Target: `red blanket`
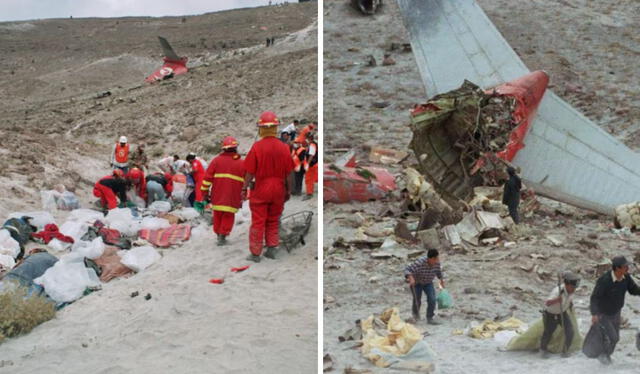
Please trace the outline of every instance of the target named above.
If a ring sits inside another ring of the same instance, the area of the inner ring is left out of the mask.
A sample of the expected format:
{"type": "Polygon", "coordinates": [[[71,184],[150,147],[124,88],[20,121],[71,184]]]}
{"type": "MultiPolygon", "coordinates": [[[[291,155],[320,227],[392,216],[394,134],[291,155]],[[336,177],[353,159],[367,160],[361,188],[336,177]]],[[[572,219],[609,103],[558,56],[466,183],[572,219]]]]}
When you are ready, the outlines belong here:
{"type": "Polygon", "coordinates": [[[43,240],[46,245],[55,238],[61,241],[70,243],[74,243],[74,239],[59,232],[59,229],[56,224],[46,224],[43,231],[36,233],[31,233],[32,237],[43,240]]]}
{"type": "Polygon", "coordinates": [[[155,246],[160,247],[168,247],[189,239],[191,228],[189,225],[184,225],[174,224],[167,228],[154,230],[144,229],[139,231],[140,238],[145,239],[155,246]]]}

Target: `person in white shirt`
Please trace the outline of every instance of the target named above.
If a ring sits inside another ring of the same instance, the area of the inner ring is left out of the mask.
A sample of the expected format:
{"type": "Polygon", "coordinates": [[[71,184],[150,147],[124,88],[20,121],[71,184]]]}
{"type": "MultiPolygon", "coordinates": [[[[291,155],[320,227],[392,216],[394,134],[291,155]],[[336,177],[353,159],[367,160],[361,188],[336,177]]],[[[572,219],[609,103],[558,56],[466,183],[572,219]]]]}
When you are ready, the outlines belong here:
{"type": "Polygon", "coordinates": [[[174,161],[173,166],[174,169],[176,173],[187,175],[191,173],[191,166],[189,162],[185,160],[178,159],[174,161]]]}
{"type": "Polygon", "coordinates": [[[282,134],[284,133],[288,133],[289,135],[289,139],[294,139],[297,133],[297,128],[299,124],[299,120],[295,120],[290,124],[280,131],[281,137],[281,141],[282,139],[282,134]]]}
{"type": "Polygon", "coordinates": [[[543,318],[544,330],[541,340],[540,347],[543,358],[548,358],[550,354],[547,348],[552,336],[559,324],[563,327],[565,336],[562,357],[568,357],[568,351],[574,336],[574,327],[569,316],[569,312],[573,305],[572,303],[575,291],[580,279],[579,277],[571,272],[565,272],[563,275],[563,286],[556,286],[551,292],[544,304],[543,318]]]}
{"type": "Polygon", "coordinates": [[[179,156],[177,155],[173,155],[175,156],[168,156],[163,158],[156,162],[157,167],[164,173],[175,174],[174,166],[174,162],[178,160],[179,156]]]}

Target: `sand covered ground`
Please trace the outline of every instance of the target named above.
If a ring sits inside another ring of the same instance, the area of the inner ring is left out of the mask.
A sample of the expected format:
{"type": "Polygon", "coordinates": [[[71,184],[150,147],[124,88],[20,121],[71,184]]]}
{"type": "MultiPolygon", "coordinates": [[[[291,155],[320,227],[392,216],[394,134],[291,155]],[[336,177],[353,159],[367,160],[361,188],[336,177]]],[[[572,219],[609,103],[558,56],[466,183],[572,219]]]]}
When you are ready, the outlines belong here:
{"type": "MultiPolygon", "coordinates": [[[[441,259],[455,306],[441,313],[443,326],[427,326],[423,319],[416,325],[426,333],[425,341],[436,353],[435,365],[437,373],[635,373],[640,355],[634,345],[635,328],[640,327],[640,298],[629,296],[622,315],[629,320],[629,328],[622,329],[620,342],[613,356],[614,364],[606,368],[578,353],[567,359],[557,356],[543,361],[534,353],[499,352],[495,341],[453,335],[454,329],[464,329],[474,321],[501,319],[511,315],[529,323],[540,317],[541,303],[554,286],[556,272],[567,268],[579,272],[584,279],[575,303],[581,332],[586,335],[590,322],[588,300],[596,278],[593,271],[597,263],[619,253],[633,259],[640,240],[636,234],[624,235],[613,232],[611,218],[581,210],[540,197],[541,208],[525,219],[512,248],[500,243],[461,251],[443,250],[441,259]],[[535,266],[548,276],[540,276],[524,270],[535,266]],[[552,246],[549,236],[562,239],[559,246],[552,246]]],[[[530,69],[544,69],[550,73],[551,89],[632,149],[640,147],[634,135],[640,122],[637,68],[633,68],[640,46],[640,41],[634,31],[638,26],[638,3],[629,0],[598,3],[586,1],[552,1],[518,2],[480,0],[479,4],[530,69]]],[[[395,2],[388,0],[375,16],[365,17],[340,0],[326,0],[324,4],[325,82],[324,112],[326,161],[338,158],[342,149],[354,147],[363,165],[370,165],[366,158],[372,144],[407,151],[411,135],[408,110],[427,99],[412,53],[390,48],[392,43],[409,43],[395,2]],[[384,53],[390,53],[396,65],[381,66],[384,53]],[[376,67],[367,66],[370,54],[376,59],[376,67]]],[[[340,343],[337,338],[357,321],[396,305],[405,319],[411,317],[411,295],[401,274],[409,260],[371,258],[371,249],[364,247],[341,248],[339,237],[349,240],[367,227],[377,231],[392,230],[401,216],[377,217],[382,208],[400,206],[397,193],[388,200],[368,203],[324,204],[324,352],[333,355],[335,373],[350,368],[382,373],[387,371],[373,367],[350,342],[340,343]]],[[[403,163],[387,166],[398,177],[404,167],[417,164],[411,154],[403,163]]],[[[417,218],[406,218],[408,224],[416,223],[417,218]]]]}
{"type": "MultiPolygon", "coordinates": [[[[286,123],[295,118],[315,120],[317,109],[317,4],[292,4],[184,17],[152,18],[50,20],[0,24],[4,69],[15,67],[12,77],[0,84],[0,96],[9,104],[2,107],[3,130],[0,217],[6,217],[10,212],[40,210],[40,191],[61,182],[78,195],[84,208],[93,202],[92,186],[98,178],[108,173],[109,150],[119,135],[127,135],[134,146],[143,140],[152,161],[166,154],[196,152],[207,160],[214,156],[222,136],[235,135],[240,142],[240,154],[246,154],[255,138],[255,121],[262,110],[274,110],[286,123]],[[179,55],[188,55],[193,68],[188,74],[153,85],[143,84],[144,77],[161,65],[157,34],[167,37],[179,55]],[[276,45],[266,50],[263,39],[275,35],[276,45]],[[98,100],[95,95],[108,89],[113,95],[98,100]],[[68,49],[60,39],[70,40],[68,49]]],[[[191,240],[179,247],[161,250],[162,258],[148,269],[129,278],[112,280],[97,291],[60,310],[56,317],[23,336],[6,340],[0,347],[0,373],[40,373],[46,370],[70,373],[125,373],[277,372],[288,373],[313,372],[317,369],[317,219],[315,215],[306,243],[289,254],[282,250],[277,261],[265,260],[236,275],[229,272],[229,268],[247,265],[249,221],[236,224],[227,247],[217,247],[211,227],[203,222],[193,228],[191,240]],[[227,278],[223,285],[208,284],[209,278],[227,278]]],[[[317,211],[317,202],[294,197],[285,205],[285,215],[304,210],[317,211]]],[[[60,226],[68,213],[56,212],[56,221],[60,226]]]]}

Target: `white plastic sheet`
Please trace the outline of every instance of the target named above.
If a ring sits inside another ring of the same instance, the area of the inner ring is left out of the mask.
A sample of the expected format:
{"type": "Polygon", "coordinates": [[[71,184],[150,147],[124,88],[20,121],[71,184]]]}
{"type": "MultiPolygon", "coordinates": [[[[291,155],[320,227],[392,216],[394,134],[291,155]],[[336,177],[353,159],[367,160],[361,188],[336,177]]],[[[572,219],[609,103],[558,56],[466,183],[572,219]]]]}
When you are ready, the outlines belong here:
{"type": "Polygon", "coordinates": [[[88,229],[88,225],[84,222],[72,221],[66,221],[58,230],[63,234],[71,237],[76,241],[80,241],[81,239],[86,233],[88,229]]]}
{"type": "Polygon", "coordinates": [[[99,257],[103,254],[105,247],[102,237],[97,237],[90,242],[86,241],[81,241],[74,243],[72,249],[72,253],[77,253],[83,257],[86,257],[90,259],[95,259],[99,257]]]}
{"type": "Polygon", "coordinates": [[[12,238],[10,232],[5,229],[0,229],[0,254],[8,255],[15,259],[20,252],[20,245],[16,240],[12,238]]]}
{"type": "Polygon", "coordinates": [[[172,214],[176,215],[184,220],[188,220],[196,218],[201,215],[193,208],[183,208],[181,209],[173,212],[172,214]]]}
{"type": "Polygon", "coordinates": [[[15,266],[15,262],[14,258],[10,255],[4,254],[0,254],[0,264],[3,268],[7,269],[11,269],[15,266]]]}
{"type": "Polygon", "coordinates": [[[171,226],[170,222],[167,220],[162,218],[150,217],[146,217],[142,220],[141,225],[141,229],[145,229],[154,230],[160,229],[167,228],[171,226]]]}
{"type": "Polygon", "coordinates": [[[142,271],[162,257],[153,247],[149,246],[144,246],[140,247],[135,247],[127,251],[122,252],[126,252],[121,259],[121,263],[136,272],[142,271]]]}
{"type": "Polygon", "coordinates": [[[236,215],[235,219],[237,224],[239,225],[250,221],[251,217],[251,212],[248,203],[244,203],[240,210],[236,213],[236,215]]]}
{"type": "Polygon", "coordinates": [[[37,227],[38,231],[42,231],[44,228],[44,226],[50,223],[55,223],[55,220],[51,213],[44,211],[33,211],[31,212],[16,212],[9,214],[8,218],[20,218],[24,216],[33,217],[29,221],[30,224],[37,227]]]}
{"type": "Polygon", "coordinates": [[[86,268],[82,262],[74,262],[58,261],[54,266],[50,268],[40,277],[35,279],[34,283],[44,286],[45,291],[51,298],[57,302],[71,302],[81,297],[87,287],[95,287],[101,284],[94,270],[86,268]]]}
{"type": "Polygon", "coordinates": [[[71,211],[67,219],[67,220],[71,221],[75,221],[84,222],[91,225],[97,220],[104,220],[104,216],[103,213],[90,209],[76,209],[71,211]]]}
{"type": "Polygon", "coordinates": [[[80,208],[80,203],[78,199],[75,194],[69,191],[64,191],[56,201],[57,208],[61,210],[71,210],[80,208]]]}
{"type": "Polygon", "coordinates": [[[50,248],[55,252],[62,252],[66,250],[71,247],[71,243],[61,241],[59,240],[60,239],[54,238],[46,245],[50,248]]]}
{"type": "Polygon", "coordinates": [[[149,210],[160,213],[165,213],[170,211],[171,209],[171,203],[167,201],[154,201],[148,208],[149,210]]]}
{"type": "Polygon", "coordinates": [[[141,225],[139,220],[133,216],[132,211],[128,208],[117,208],[109,211],[105,219],[107,224],[111,228],[119,231],[122,235],[127,236],[135,236],[140,229],[141,225]]]}
{"type": "Polygon", "coordinates": [[[60,195],[61,194],[57,191],[53,190],[48,190],[44,191],[41,191],[41,197],[42,209],[51,212],[56,210],[57,209],[56,200],[60,195]]]}

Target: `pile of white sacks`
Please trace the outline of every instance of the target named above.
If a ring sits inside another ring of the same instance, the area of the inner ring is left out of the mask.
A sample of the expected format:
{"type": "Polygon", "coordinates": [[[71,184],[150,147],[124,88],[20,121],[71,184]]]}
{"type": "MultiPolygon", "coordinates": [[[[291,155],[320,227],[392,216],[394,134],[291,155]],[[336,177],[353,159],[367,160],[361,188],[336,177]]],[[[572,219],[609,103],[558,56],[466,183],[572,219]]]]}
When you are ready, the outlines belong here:
{"type": "MultiPolygon", "coordinates": [[[[121,208],[110,210],[106,216],[97,211],[88,209],[76,209],[71,211],[66,220],[58,229],[61,233],[74,239],[73,244],[54,239],[45,246],[49,252],[59,257],[59,261],[33,282],[42,286],[49,297],[59,303],[72,302],[83,296],[86,289],[100,288],[100,281],[95,271],[85,266],[84,259],[95,259],[102,256],[106,246],[100,236],[90,241],[82,241],[83,237],[96,220],[100,220],[109,228],[118,230],[123,236],[135,237],[140,229],[148,229],[152,230],[169,227],[170,223],[166,219],[155,217],[156,214],[169,211],[172,206],[167,202],[156,202],[146,209],[151,214],[145,217],[134,216],[130,208],[121,208]]],[[[136,272],[141,272],[161,258],[160,253],[151,245],[145,245],[118,252],[121,263],[136,272]]],[[[8,230],[0,228],[0,264],[7,269],[13,268],[20,249],[19,243],[12,238],[8,230]]],[[[29,222],[41,232],[48,223],[56,223],[51,213],[43,211],[37,212],[13,212],[8,218],[26,216],[33,217],[29,222]]],[[[184,208],[172,213],[186,220],[200,216],[193,208],[184,208]]]]}

